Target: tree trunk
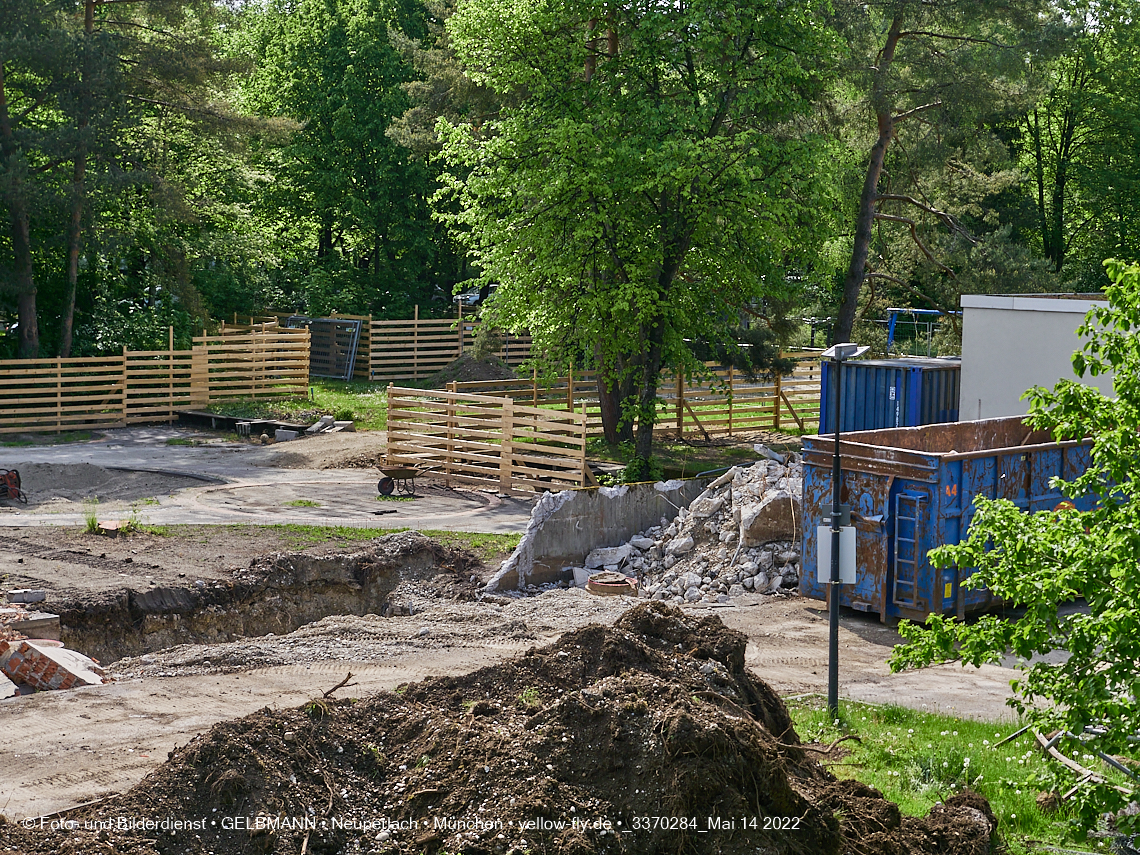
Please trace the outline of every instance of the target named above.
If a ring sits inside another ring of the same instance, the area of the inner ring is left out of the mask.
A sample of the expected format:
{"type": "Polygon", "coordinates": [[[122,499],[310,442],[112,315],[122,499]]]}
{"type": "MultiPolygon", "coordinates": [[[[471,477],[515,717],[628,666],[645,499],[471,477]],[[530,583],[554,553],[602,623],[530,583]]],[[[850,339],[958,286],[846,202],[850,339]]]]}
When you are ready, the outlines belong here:
{"type": "Polygon", "coordinates": [[[639,414],[635,448],[636,457],[648,460],[652,457],[653,445],[653,432],[656,419],[656,408],[657,388],[663,357],[664,321],[659,321],[648,329],[646,337],[648,346],[641,366],[639,398],[639,414]]]}
{"type": "Polygon", "coordinates": [[[833,337],[835,342],[845,342],[850,340],[862,284],[865,276],[871,241],[878,187],[886,152],[894,133],[893,105],[885,97],[884,87],[902,29],[903,17],[901,11],[893,19],[884,48],[881,53],[872,93],[872,102],[878,123],[878,137],[872,149],[859,204],[851,261],[844,280],[842,297],[833,337]]]}
{"type": "Polygon", "coordinates": [[[611,445],[626,441],[632,441],[634,437],[632,421],[622,419],[624,401],[636,392],[636,379],[627,375],[625,371],[625,360],[618,357],[613,365],[607,365],[601,358],[600,348],[598,348],[598,362],[597,385],[599,400],[600,413],[605,441],[611,445]]]}
{"type": "MultiPolygon", "coordinates": [[[[18,356],[22,358],[36,358],[39,354],[38,317],[36,307],[36,290],[30,241],[30,223],[26,200],[18,177],[13,176],[5,199],[9,212],[9,220],[14,262],[13,289],[17,296],[18,324],[19,333],[18,356]]],[[[6,163],[15,164],[19,156],[11,125],[6,94],[3,58],[0,56],[0,153],[6,163]]]]}
{"type": "Polygon", "coordinates": [[[60,330],[59,356],[65,358],[71,355],[78,272],[78,265],[81,243],[81,227],[84,204],[84,183],[86,160],[86,154],[84,149],[76,158],[74,166],[72,194],[73,192],[71,219],[68,232],[68,262],[65,301],[61,317],[60,330]]]}
{"type": "Polygon", "coordinates": [[[81,69],[80,113],[77,124],[79,131],[78,147],[74,162],[72,188],[72,207],[67,239],[67,280],[64,306],[61,314],[59,356],[65,358],[71,355],[80,248],[82,231],[82,221],[85,199],[85,177],[87,158],[87,150],[84,134],[89,122],[90,94],[86,89],[90,76],[86,69],[92,47],[94,0],[85,0],[85,34],[84,51],[81,69]]]}

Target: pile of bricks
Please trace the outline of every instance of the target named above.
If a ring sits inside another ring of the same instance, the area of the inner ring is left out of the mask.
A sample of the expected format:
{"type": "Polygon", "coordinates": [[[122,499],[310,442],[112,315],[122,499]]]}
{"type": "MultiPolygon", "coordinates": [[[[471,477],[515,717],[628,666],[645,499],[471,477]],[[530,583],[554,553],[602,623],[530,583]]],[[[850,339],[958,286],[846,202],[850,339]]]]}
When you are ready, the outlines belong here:
{"type": "MultiPolygon", "coordinates": [[[[98,685],[108,681],[103,674],[103,669],[93,660],[79,653],[48,642],[29,640],[0,641],[0,672],[11,682],[28,686],[36,690],[68,689],[80,686],[98,685]]],[[[4,696],[4,687],[0,684],[0,697],[4,696]]]]}

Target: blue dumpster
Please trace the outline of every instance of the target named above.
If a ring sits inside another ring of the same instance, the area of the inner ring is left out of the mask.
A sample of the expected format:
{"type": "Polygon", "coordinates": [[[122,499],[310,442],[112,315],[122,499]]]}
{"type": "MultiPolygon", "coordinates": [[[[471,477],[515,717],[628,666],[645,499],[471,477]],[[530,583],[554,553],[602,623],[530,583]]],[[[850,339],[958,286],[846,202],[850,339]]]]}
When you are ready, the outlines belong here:
{"type": "MultiPolygon", "coordinates": [[[[1028,512],[1055,508],[1064,499],[1049,483],[1054,476],[1070,481],[1088,469],[1091,441],[1056,442],[1048,432],[1032,431],[1019,416],[986,420],[840,434],[843,477],[842,502],[851,506],[856,535],[856,584],[842,586],[841,605],[878,614],[883,623],[904,618],[922,621],[931,613],[956,614],[985,610],[994,603],[989,591],[963,588],[956,568],[935,569],[928,560],[929,549],[958,542],[965,536],[974,513],[974,497],[1006,498],[1028,512]]],[[[803,501],[804,529],[800,594],[825,600],[828,585],[817,582],[817,527],[828,523],[832,501],[833,436],[820,435],[803,438],[803,501]]],[[[1082,511],[1092,507],[1092,498],[1077,504],[1082,511]]]]}
{"type": "MultiPolygon", "coordinates": [[[[886,428],[905,427],[958,421],[959,411],[961,358],[904,358],[873,360],[855,360],[844,363],[841,412],[843,419],[841,433],[886,428]]],[[[827,432],[834,430],[834,366],[829,359],[821,362],[820,431],[827,432]]]]}

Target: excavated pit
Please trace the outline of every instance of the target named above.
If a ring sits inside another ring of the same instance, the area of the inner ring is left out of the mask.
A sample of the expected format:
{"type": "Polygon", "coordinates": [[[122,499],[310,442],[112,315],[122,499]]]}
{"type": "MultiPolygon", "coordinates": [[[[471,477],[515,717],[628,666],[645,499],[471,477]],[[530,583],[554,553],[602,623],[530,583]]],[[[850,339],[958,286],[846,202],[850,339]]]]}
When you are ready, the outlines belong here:
{"type": "Polygon", "coordinates": [[[60,617],[62,640],[71,648],[106,663],[184,644],[215,644],[246,637],[285,634],[331,615],[390,615],[407,613],[396,592],[402,583],[417,582],[444,598],[471,599],[476,589],[469,571],[479,563],[471,554],[446,548],[416,532],[402,532],[377,539],[361,552],[315,556],[302,553],[278,553],[254,559],[248,568],[234,572],[230,579],[192,582],[184,587],[164,586],[141,591],[128,589],[50,604],[60,617]]]}
{"type": "Polygon", "coordinates": [[[511,660],[458,677],[430,678],[355,701],[319,697],[295,709],[269,709],[220,724],[171,753],[167,761],[131,790],[30,829],[0,821],[0,849],[31,854],[102,851],[143,855],[238,855],[244,853],[379,855],[519,855],[530,852],[552,855],[691,853],[695,855],[986,855],[996,823],[986,801],[972,792],[954,796],[922,818],[905,817],[877,791],[853,781],[838,781],[802,747],[785,706],[772,689],[744,667],[746,637],[712,617],[698,617],[655,601],[634,607],[611,626],[590,625],[511,660]]]}

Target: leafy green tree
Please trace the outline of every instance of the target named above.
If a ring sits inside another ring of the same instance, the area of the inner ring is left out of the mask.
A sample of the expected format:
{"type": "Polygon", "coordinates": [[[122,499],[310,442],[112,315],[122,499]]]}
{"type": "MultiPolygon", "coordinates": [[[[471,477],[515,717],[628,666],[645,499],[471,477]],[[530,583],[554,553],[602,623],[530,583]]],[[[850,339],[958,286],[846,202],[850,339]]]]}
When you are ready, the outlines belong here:
{"type": "Polygon", "coordinates": [[[285,257],[294,263],[280,280],[285,290],[298,292],[308,311],[409,312],[413,302],[424,302],[432,296],[431,270],[438,261],[435,225],[427,201],[434,189],[423,161],[387,135],[390,123],[410,106],[403,87],[411,78],[411,68],[391,42],[389,32],[415,37],[423,35],[423,10],[418,5],[387,0],[303,0],[247,9],[241,49],[256,59],[258,69],[245,86],[245,103],[264,116],[287,116],[299,125],[284,146],[264,146],[261,167],[275,176],[265,186],[257,211],[268,222],[279,224],[276,230],[285,257]]]}
{"type": "MultiPolygon", "coordinates": [[[[955,660],[979,666],[1011,653],[1026,661],[1039,656],[1014,682],[1013,707],[1041,732],[1066,731],[1085,737],[1084,753],[1094,747],[1109,755],[1135,756],[1133,736],[1140,733],[1140,577],[1140,482],[1135,465],[1140,456],[1140,265],[1112,261],[1105,263],[1111,283],[1106,292],[1108,307],[1092,309],[1079,333],[1088,341],[1072,360],[1078,377],[1113,374],[1115,398],[1075,381],[1061,381],[1052,390],[1032,389],[1029,423],[1063,441],[1092,438],[1090,467],[1071,482],[1054,482],[1071,502],[1091,501],[1093,510],[1061,509],[1024,514],[1011,501],[980,498],[966,540],[931,552],[934,565],[974,568],[965,585],[986,588],[1024,616],[985,615],[972,624],[934,615],[922,627],[904,622],[899,629],[908,643],[897,648],[890,662],[893,670],[955,660]],[[1061,608],[1082,597],[1087,609],[1061,608]]],[[[1122,791],[1106,784],[1089,781],[1080,783],[1079,816],[1084,830],[1091,827],[1103,811],[1118,809],[1137,796],[1134,782],[1122,791]]]]}
{"type": "Polygon", "coordinates": [[[637,424],[636,456],[650,458],[658,376],[663,364],[691,368],[695,363],[685,339],[724,340],[724,328],[737,325],[738,311],[756,298],[793,289],[786,272],[809,262],[831,207],[827,144],[807,131],[804,117],[821,90],[827,62],[836,45],[809,3],[741,0],[622,6],[590,0],[469,0],[447,21],[450,42],[472,82],[490,88],[503,105],[499,115],[485,122],[439,122],[450,172],[444,179],[458,211],[442,215],[469,245],[483,283],[500,285],[483,317],[512,330],[529,329],[541,349],[553,355],[587,354],[602,373],[603,415],[612,429],[618,416],[637,424]]]}
{"type": "MultiPolygon", "coordinates": [[[[835,333],[838,341],[850,339],[864,282],[880,280],[914,292],[911,271],[926,268],[927,277],[954,280],[960,273],[932,243],[933,234],[961,250],[984,242],[954,207],[977,208],[980,186],[991,196],[1013,177],[986,151],[994,122],[1025,98],[1027,76],[1035,66],[1029,62],[1055,53],[1061,44],[1057,10],[1044,0],[884,0],[875,3],[837,2],[835,22],[852,43],[850,68],[845,81],[861,98],[860,115],[873,126],[854,217],[852,248],[844,279],[835,333]],[[877,234],[888,228],[907,236],[913,248],[892,261],[874,253],[877,234]],[[931,180],[931,165],[942,174],[931,180]]],[[[942,301],[918,288],[918,304],[943,309],[942,301]]]]}
{"type": "Polygon", "coordinates": [[[1140,68],[1140,25],[1133,3],[1105,3],[1077,9],[1084,26],[1072,49],[1045,68],[1050,90],[1022,119],[1019,146],[1026,171],[1031,175],[1036,209],[1035,245],[1074,289],[1097,290],[1105,283],[1100,262],[1105,256],[1135,257],[1140,238],[1134,206],[1129,203],[1140,182],[1140,108],[1128,91],[1140,68]]]}

